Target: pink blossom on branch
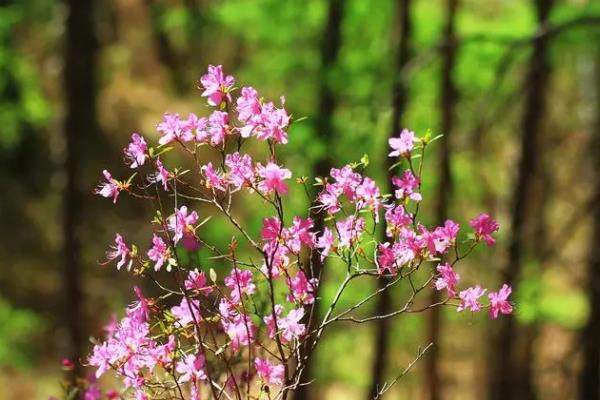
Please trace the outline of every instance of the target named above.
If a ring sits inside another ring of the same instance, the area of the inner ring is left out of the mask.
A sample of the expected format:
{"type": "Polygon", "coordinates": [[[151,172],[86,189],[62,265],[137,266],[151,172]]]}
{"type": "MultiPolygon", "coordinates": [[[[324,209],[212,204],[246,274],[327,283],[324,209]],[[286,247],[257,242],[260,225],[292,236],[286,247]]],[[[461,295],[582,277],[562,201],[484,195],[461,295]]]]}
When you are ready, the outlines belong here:
{"type": "Polygon", "coordinates": [[[415,138],[415,133],[406,129],[403,129],[399,137],[397,138],[390,138],[388,141],[390,146],[393,150],[389,153],[389,157],[401,156],[408,157],[414,146],[415,138]]]}
{"type": "Polygon", "coordinates": [[[217,66],[209,65],[208,69],[208,73],[201,76],[200,82],[204,89],[202,96],[207,98],[208,104],[212,106],[217,106],[221,104],[224,99],[231,101],[231,97],[230,92],[235,82],[233,76],[229,75],[224,75],[222,65],[217,66]]]}
{"type": "Polygon", "coordinates": [[[498,231],[500,227],[498,223],[488,215],[482,212],[479,216],[471,220],[470,223],[474,230],[477,240],[483,239],[489,247],[495,244],[496,240],[491,234],[498,231]]]}
{"type": "Polygon", "coordinates": [[[136,133],[133,133],[131,137],[132,140],[128,146],[125,150],[125,154],[129,162],[131,162],[130,167],[132,168],[136,168],[143,165],[147,157],[148,148],[146,143],[143,137],[136,133]]]}
{"type": "Polygon", "coordinates": [[[269,162],[265,167],[260,164],[257,165],[257,172],[259,177],[264,178],[258,185],[258,190],[264,194],[269,194],[275,192],[281,195],[287,194],[288,190],[288,186],[284,181],[291,178],[292,175],[290,170],[283,168],[272,162],[269,162]]]}
{"type": "Polygon", "coordinates": [[[260,378],[264,383],[269,384],[283,385],[284,373],[285,370],[282,364],[271,364],[267,359],[255,358],[255,367],[260,378]]]}
{"type": "Polygon", "coordinates": [[[498,292],[492,292],[488,295],[490,302],[490,308],[489,312],[492,319],[496,319],[500,313],[508,315],[512,313],[513,309],[512,305],[508,300],[508,298],[512,292],[512,288],[507,284],[503,284],[503,285],[498,292]]]}
{"type": "Polygon", "coordinates": [[[483,289],[479,286],[475,286],[464,290],[459,293],[459,297],[462,301],[460,305],[458,306],[457,311],[469,310],[475,312],[477,312],[481,310],[482,305],[478,299],[485,294],[486,290],[487,289],[483,289]]]}

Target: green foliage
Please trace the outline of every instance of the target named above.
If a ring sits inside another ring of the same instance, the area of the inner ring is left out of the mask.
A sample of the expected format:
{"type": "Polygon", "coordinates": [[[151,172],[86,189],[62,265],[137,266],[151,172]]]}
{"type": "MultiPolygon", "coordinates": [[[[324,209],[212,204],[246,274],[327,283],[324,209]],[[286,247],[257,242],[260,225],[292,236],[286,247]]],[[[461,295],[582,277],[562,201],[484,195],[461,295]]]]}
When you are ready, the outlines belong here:
{"type": "Polygon", "coordinates": [[[39,356],[39,349],[36,345],[36,341],[40,338],[44,324],[40,316],[32,311],[24,309],[16,309],[4,300],[0,298],[0,366],[21,369],[32,367],[39,356]]]}

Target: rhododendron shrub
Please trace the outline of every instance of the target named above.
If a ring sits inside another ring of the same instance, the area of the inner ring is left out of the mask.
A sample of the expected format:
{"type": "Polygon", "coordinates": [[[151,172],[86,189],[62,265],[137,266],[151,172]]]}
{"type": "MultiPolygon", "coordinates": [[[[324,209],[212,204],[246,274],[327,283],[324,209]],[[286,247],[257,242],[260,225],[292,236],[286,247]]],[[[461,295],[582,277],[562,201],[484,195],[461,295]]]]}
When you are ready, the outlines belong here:
{"type": "Polygon", "coordinates": [[[422,155],[432,139],[427,136],[420,138],[407,129],[388,143],[397,173],[391,180],[392,193],[384,193],[373,179],[366,175],[367,160],[331,169],[329,176],[316,178],[314,182],[295,175],[279,156],[279,147],[288,143],[288,128],[293,122],[282,97],[278,103],[265,101],[253,87],[236,88],[234,78],[224,73],[221,66],[211,66],[198,82],[211,112],[208,116],[165,114],[157,125],[158,141],[134,132],[124,151],[126,164],[136,172],[120,181],[107,170],[96,193],[116,203],[126,194],[153,205],[157,213],[145,228],[148,241],[134,245],[118,232],[106,258],[118,268],[155,283],[163,295],[151,297],[134,287],[135,299],[121,317],[106,325],[104,336],[96,341],[86,363],[95,370],[95,379],[112,373],[123,386],[103,396],[96,382],[83,389],[87,400],[113,396],[136,399],[263,398],[284,399],[301,384],[301,374],[325,330],[334,324],[372,321],[446,305],[461,311],[489,310],[491,319],[512,312],[509,285],[489,294],[482,286],[461,287],[460,263],[479,243],[494,244],[498,224],[486,213],[473,218],[465,235],[458,224],[450,219],[436,227],[428,227],[420,221],[422,155]],[[361,308],[383,292],[405,283],[410,290],[408,298],[387,315],[369,315],[361,308]],[[259,203],[266,214],[259,234],[251,234],[236,210],[243,207],[235,198],[259,203]],[[342,307],[340,300],[352,280],[382,280],[386,283],[349,306],[342,307]],[[309,198],[303,215],[292,215],[286,206],[293,185],[299,185],[309,198]],[[236,235],[228,246],[212,241],[207,228],[215,217],[236,235]],[[340,277],[334,297],[325,305],[319,295],[319,288],[330,269],[338,269],[331,277],[340,277]],[[194,166],[188,170],[168,163],[163,156],[168,151],[178,151],[194,166]],[[422,293],[432,290],[444,292],[442,301],[429,305],[422,293]],[[198,250],[212,254],[192,262],[180,258],[198,250]],[[263,155],[251,154],[251,141],[264,145],[263,155]],[[229,267],[213,267],[214,259],[229,267]],[[324,263],[334,260],[321,269],[314,263],[324,263]],[[162,283],[158,277],[170,277],[162,283]]]}

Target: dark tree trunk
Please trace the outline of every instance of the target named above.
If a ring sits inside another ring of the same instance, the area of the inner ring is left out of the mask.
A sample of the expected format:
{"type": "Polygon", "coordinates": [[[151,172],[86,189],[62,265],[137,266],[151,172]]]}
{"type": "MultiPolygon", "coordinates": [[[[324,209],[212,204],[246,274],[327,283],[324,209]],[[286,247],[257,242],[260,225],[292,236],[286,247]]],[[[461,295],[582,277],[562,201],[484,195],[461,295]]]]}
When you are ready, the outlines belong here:
{"type": "Polygon", "coordinates": [[[79,357],[83,338],[82,326],[81,259],[81,245],[79,237],[79,231],[82,214],[82,191],[80,187],[80,172],[82,165],[82,151],[89,137],[93,137],[96,129],[96,117],[95,54],[96,44],[94,28],[93,0],[67,0],[68,14],[66,28],[65,59],[64,66],[65,122],[64,128],[65,148],[64,173],[66,178],[63,195],[63,238],[65,313],[66,324],[68,331],[68,356],[76,361],[79,357]]]}
{"type": "MultiPolygon", "coordinates": [[[[597,111],[597,121],[593,139],[592,154],[594,161],[593,171],[595,172],[594,193],[595,200],[593,204],[593,230],[590,245],[588,263],[588,288],[590,307],[588,320],[581,333],[582,353],[583,358],[581,371],[579,379],[578,400],[600,400],[600,111],[597,111]]],[[[598,57],[596,65],[597,105],[596,110],[600,110],[600,57],[598,57]]]]}
{"type": "MultiPolygon", "coordinates": [[[[442,61],[440,97],[441,131],[443,135],[440,145],[439,185],[438,185],[436,215],[438,223],[442,224],[447,218],[452,189],[451,162],[450,158],[451,146],[451,136],[454,124],[456,89],[453,79],[456,51],[455,18],[459,0],[446,0],[446,22],[442,42],[442,61]]],[[[430,400],[439,400],[441,396],[441,387],[439,366],[440,350],[441,313],[439,308],[432,308],[428,315],[428,341],[434,344],[431,348],[426,359],[425,378],[425,386],[430,400]]],[[[440,291],[432,290],[430,299],[431,305],[441,301],[440,291]]]]}
{"type": "MultiPolygon", "coordinates": [[[[319,107],[315,125],[318,137],[330,149],[334,132],[333,117],[336,106],[336,99],[330,84],[330,74],[336,62],[342,40],[342,23],[345,4],[345,0],[328,0],[328,12],[321,43],[321,67],[319,81],[319,107]]],[[[332,164],[331,154],[329,152],[319,159],[314,166],[314,176],[324,177],[328,175],[332,164]]],[[[318,252],[313,251],[310,261],[311,267],[309,272],[311,277],[322,278],[323,263],[318,252]]],[[[306,306],[307,332],[312,331],[316,322],[320,320],[319,316],[318,301],[316,301],[314,307],[306,306]]],[[[313,210],[310,215],[314,222],[314,231],[321,232],[324,227],[324,212],[317,212],[313,210]]],[[[314,360],[310,357],[306,363],[306,367],[301,376],[300,382],[305,383],[311,380],[314,360]]],[[[294,400],[309,400],[309,385],[302,385],[295,391],[294,400]]],[[[310,337],[301,350],[303,358],[308,356],[313,343],[310,337]]],[[[316,298],[319,293],[314,293],[316,298]]]]}
{"type": "MultiPolygon", "coordinates": [[[[521,126],[521,151],[512,200],[512,212],[507,264],[503,271],[503,280],[516,290],[523,257],[523,240],[525,228],[527,201],[535,168],[538,164],[539,146],[542,119],[545,112],[545,91],[548,84],[549,72],[548,50],[549,38],[544,34],[533,40],[533,50],[530,58],[528,74],[526,78],[527,94],[521,126]]],[[[534,400],[536,397],[529,365],[524,365],[517,348],[517,325],[514,315],[497,320],[498,328],[494,342],[490,347],[495,354],[489,357],[490,370],[489,400],[495,400],[534,400]]],[[[547,24],[554,0],[535,0],[538,25],[542,27],[547,24]]]]}
{"type": "MultiPolygon", "coordinates": [[[[389,137],[399,136],[401,130],[401,120],[406,107],[408,95],[408,86],[404,75],[411,56],[411,46],[412,26],[410,14],[411,0],[397,0],[397,21],[399,26],[396,58],[394,72],[394,80],[392,90],[392,119],[389,137]]],[[[374,355],[371,370],[372,379],[367,397],[372,400],[377,394],[383,383],[389,343],[389,319],[381,319],[376,322],[375,329],[374,355]]],[[[388,314],[391,310],[391,299],[389,289],[379,295],[376,310],[377,314],[388,314]]],[[[386,170],[388,174],[386,181],[385,193],[392,193],[391,180],[394,173],[389,168],[392,164],[392,159],[387,156],[387,145],[384,156],[386,160],[386,170]]],[[[380,288],[387,284],[387,279],[380,278],[378,283],[380,288]]],[[[381,240],[386,241],[385,230],[381,230],[381,240]]]]}

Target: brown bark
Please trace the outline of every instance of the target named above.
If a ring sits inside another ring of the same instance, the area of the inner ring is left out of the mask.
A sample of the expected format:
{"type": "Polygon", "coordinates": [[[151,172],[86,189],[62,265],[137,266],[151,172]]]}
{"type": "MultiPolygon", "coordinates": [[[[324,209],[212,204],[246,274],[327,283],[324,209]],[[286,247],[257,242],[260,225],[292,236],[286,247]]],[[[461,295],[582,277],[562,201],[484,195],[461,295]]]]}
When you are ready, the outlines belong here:
{"type": "MultiPolygon", "coordinates": [[[[446,0],[446,20],[443,37],[442,52],[442,63],[440,97],[441,131],[443,135],[440,145],[439,183],[437,189],[437,196],[436,219],[440,225],[448,218],[448,211],[452,190],[451,161],[451,136],[454,125],[455,111],[456,88],[453,79],[456,54],[456,43],[455,18],[458,6],[458,0],[446,0]]],[[[432,308],[428,315],[428,342],[435,343],[430,349],[425,361],[425,386],[430,400],[437,400],[441,399],[440,364],[441,311],[439,308],[432,308]]],[[[431,294],[430,303],[434,304],[441,301],[440,291],[432,290],[431,294]]]]}
{"type": "MultiPolygon", "coordinates": [[[[592,148],[592,154],[594,158],[593,172],[595,172],[594,195],[592,222],[593,226],[588,258],[588,293],[590,305],[590,311],[587,322],[581,333],[582,353],[582,367],[579,377],[578,400],[600,400],[600,111],[598,111],[597,119],[592,148]]],[[[596,64],[597,105],[596,110],[600,110],[600,56],[596,64]]]]}
{"type": "MultiPolygon", "coordinates": [[[[328,12],[321,44],[321,67],[319,81],[319,107],[316,119],[316,128],[317,134],[326,147],[330,148],[334,132],[333,117],[336,107],[336,99],[330,84],[329,76],[334,65],[335,65],[342,41],[342,23],[345,5],[345,0],[328,0],[328,12]]],[[[327,176],[332,165],[331,154],[327,153],[318,160],[314,167],[314,176],[327,176]]],[[[323,263],[318,252],[313,251],[310,261],[311,267],[309,272],[311,277],[322,278],[323,263]]],[[[320,320],[317,300],[311,313],[311,307],[306,307],[307,323],[307,331],[312,331],[316,322],[320,320]]],[[[317,233],[324,229],[324,213],[313,210],[310,215],[314,222],[314,229],[317,233]]],[[[300,382],[305,383],[311,381],[314,358],[309,357],[306,363],[306,367],[301,376],[300,382]]],[[[309,399],[309,385],[302,385],[295,391],[294,400],[304,400],[309,399]]],[[[302,357],[308,356],[313,343],[312,339],[308,337],[302,349],[302,357]]],[[[318,298],[318,289],[314,297],[318,298]]]]}
{"type": "MultiPolygon", "coordinates": [[[[404,73],[411,56],[412,24],[410,15],[411,5],[411,0],[397,0],[397,19],[399,27],[398,46],[396,56],[394,72],[394,80],[392,90],[392,117],[390,137],[398,136],[401,131],[401,122],[406,106],[408,95],[408,87],[404,73]]],[[[383,383],[389,345],[389,319],[380,319],[376,321],[375,330],[374,355],[371,370],[372,379],[368,394],[369,399],[375,398],[383,383]]],[[[391,299],[389,289],[379,294],[376,314],[388,314],[391,310],[391,299]]],[[[387,155],[387,146],[385,156],[388,175],[386,181],[385,193],[392,192],[391,181],[394,172],[388,169],[392,164],[392,160],[387,155]]],[[[386,286],[387,280],[382,278],[378,282],[380,288],[386,286]]],[[[384,229],[381,233],[381,241],[387,240],[384,229]]]]}
{"type": "Polygon", "coordinates": [[[67,356],[76,361],[79,357],[83,338],[82,327],[82,304],[83,298],[81,290],[81,244],[78,233],[82,214],[82,191],[80,187],[80,173],[82,161],[82,151],[86,143],[86,138],[91,137],[96,129],[95,76],[95,52],[96,44],[94,28],[94,12],[92,0],[67,0],[66,4],[69,11],[66,25],[64,75],[63,79],[65,99],[65,123],[64,127],[65,149],[64,171],[66,180],[63,193],[63,238],[65,314],[68,336],[68,347],[67,356]]]}
{"type": "MultiPolygon", "coordinates": [[[[503,271],[503,280],[516,291],[524,253],[523,241],[526,224],[526,214],[527,202],[535,167],[538,165],[539,145],[542,119],[545,112],[545,92],[548,85],[549,72],[548,49],[549,40],[547,36],[542,35],[533,41],[533,48],[529,62],[529,68],[525,83],[527,87],[526,101],[521,124],[521,143],[520,158],[512,198],[512,211],[507,263],[503,271]]],[[[518,328],[514,315],[498,320],[498,331],[490,348],[495,354],[489,357],[490,371],[489,400],[516,399],[514,400],[534,400],[536,397],[529,362],[531,357],[523,352],[519,353],[517,344],[518,328]]],[[[538,25],[542,28],[547,24],[554,0],[535,0],[538,25]]]]}

